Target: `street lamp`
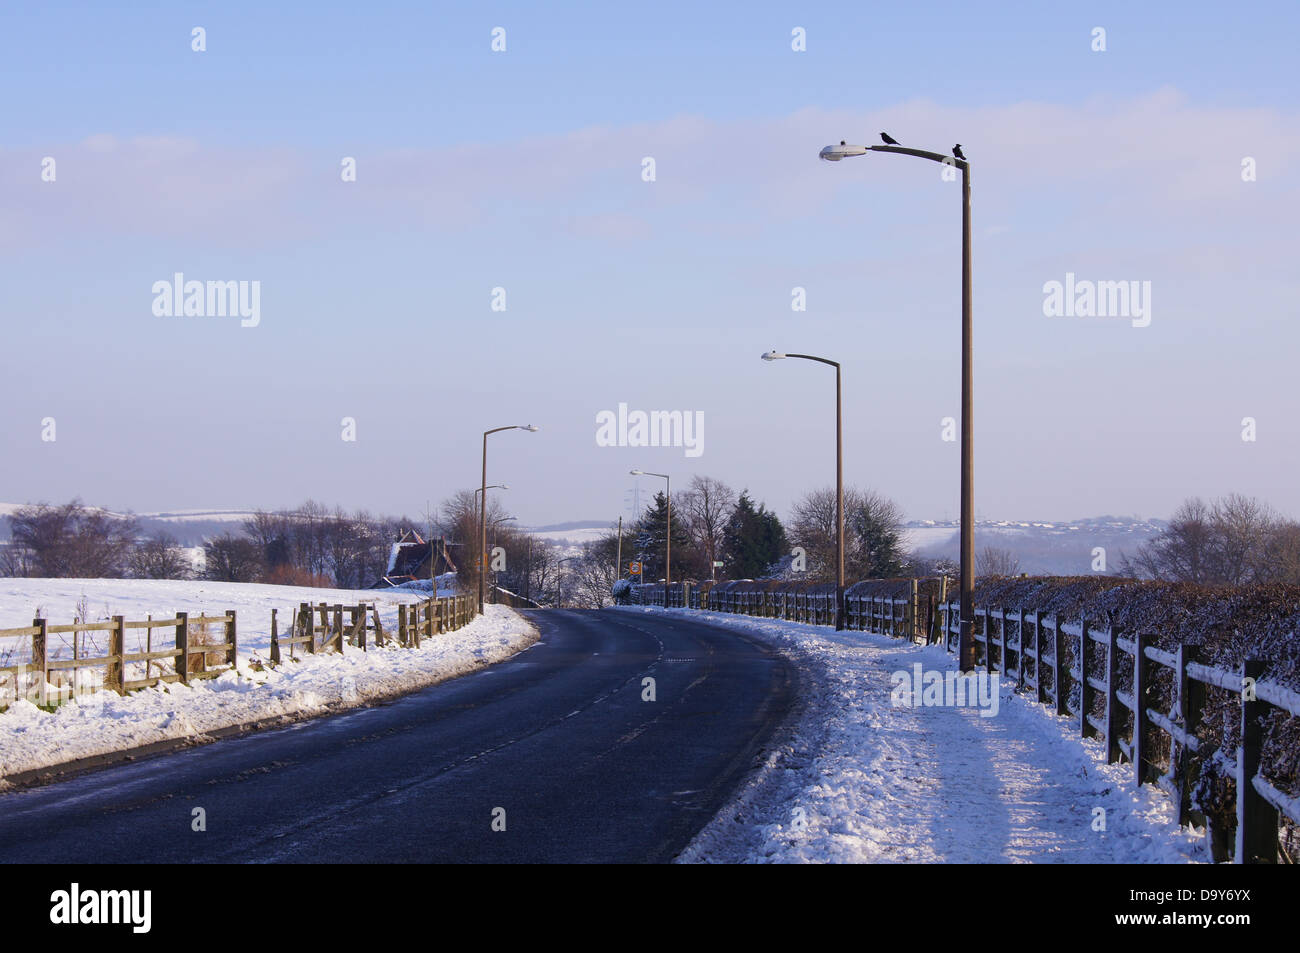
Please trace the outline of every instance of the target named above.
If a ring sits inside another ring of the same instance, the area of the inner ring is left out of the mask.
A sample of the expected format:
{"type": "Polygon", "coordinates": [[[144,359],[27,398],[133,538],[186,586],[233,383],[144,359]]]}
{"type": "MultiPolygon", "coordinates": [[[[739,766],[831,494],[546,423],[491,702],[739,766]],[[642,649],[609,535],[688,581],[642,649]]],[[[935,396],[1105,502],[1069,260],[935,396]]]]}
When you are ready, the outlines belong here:
{"type": "Polygon", "coordinates": [[[852,146],[843,141],[837,146],[826,146],[819,154],[822,160],[836,161],[873,152],[895,153],[925,159],[960,169],[962,174],[962,325],[961,472],[960,584],[961,592],[959,662],[961,671],[971,671],[975,665],[975,644],[973,636],[974,539],[973,470],[973,415],[972,406],[973,372],[972,345],[973,338],[970,173],[969,162],[963,158],[894,145],[852,146]]]}
{"type": "Polygon", "coordinates": [[[836,384],[836,579],[836,602],[835,625],[836,630],[844,629],[844,602],[845,580],[844,560],[845,548],[845,527],[842,452],[842,415],[841,364],[825,358],[802,354],[776,352],[772,350],[760,356],[767,362],[788,358],[804,359],[822,363],[835,368],[836,384]]]}
{"type": "Polygon", "coordinates": [[[670,477],[665,474],[655,473],[638,469],[631,469],[630,475],[646,475],[659,477],[666,480],[666,556],[664,594],[664,606],[666,610],[669,606],[669,590],[671,575],[671,486],[670,477]]]}
{"type": "Polygon", "coordinates": [[[478,573],[478,613],[482,615],[484,607],[486,557],[486,491],[488,487],[486,480],[487,437],[492,434],[503,431],[517,429],[533,432],[538,430],[538,426],[530,425],[513,425],[496,428],[483,432],[481,496],[480,503],[480,547],[478,573]]]}

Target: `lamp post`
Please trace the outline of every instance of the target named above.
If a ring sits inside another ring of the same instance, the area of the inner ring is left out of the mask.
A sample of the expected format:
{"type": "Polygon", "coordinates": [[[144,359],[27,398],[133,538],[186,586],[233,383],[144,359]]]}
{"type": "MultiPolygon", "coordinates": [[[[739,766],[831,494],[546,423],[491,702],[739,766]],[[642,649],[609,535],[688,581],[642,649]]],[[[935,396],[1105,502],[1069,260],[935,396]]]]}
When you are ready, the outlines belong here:
{"type": "Polygon", "coordinates": [[[971,671],[975,665],[975,644],[973,636],[974,533],[973,474],[973,413],[972,406],[973,376],[972,343],[973,339],[970,175],[969,163],[966,159],[895,145],[850,145],[842,141],[838,146],[826,146],[819,154],[823,160],[836,161],[873,152],[895,153],[924,159],[960,169],[962,176],[962,345],[961,445],[960,610],[959,658],[961,671],[971,671]]]}
{"type": "Polygon", "coordinates": [[[842,451],[842,407],[841,364],[825,358],[802,354],[777,352],[773,350],[761,355],[762,359],[769,362],[787,358],[803,359],[822,363],[835,368],[836,388],[836,601],[835,628],[841,631],[844,627],[844,602],[845,580],[844,558],[845,550],[845,526],[842,451]]]}
{"type": "Polygon", "coordinates": [[[513,425],[496,428],[483,432],[481,497],[480,502],[480,547],[478,573],[478,614],[483,614],[484,604],[486,565],[486,490],[488,486],[486,482],[487,437],[492,434],[503,431],[517,429],[533,432],[538,430],[538,426],[530,425],[513,425]]]}
{"type": "Polygon", "coordinates": [[[671,577],[671,486],[670,477],[665,474],[655,473],[638,469],[631,469],[630,475],[646,475],[659,477],[666,480],[666,555],[664,593],[664,606],[666,610],[669,606],[669,589],[671,577]]]}
{"type": "Polygon", "coordinates": [[[489,485],[483,488],[474,488],[474,496],[476,500],[480,493],[484,492],[487,489],[498,488],[505,489],[509,489],[509,486],[505,484],[501,484],[497,485],[489,485]]]}

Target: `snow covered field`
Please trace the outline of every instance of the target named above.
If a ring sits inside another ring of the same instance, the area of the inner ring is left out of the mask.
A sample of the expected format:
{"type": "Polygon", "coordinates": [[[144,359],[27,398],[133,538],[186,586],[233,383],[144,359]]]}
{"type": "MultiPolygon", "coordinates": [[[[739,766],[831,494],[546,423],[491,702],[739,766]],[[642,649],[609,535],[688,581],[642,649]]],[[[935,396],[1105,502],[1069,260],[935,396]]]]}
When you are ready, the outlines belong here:
{"type": "MultiPolygon", "coordinates": [[[[1078,728],[1005,685],[999,686],[995,715],[985,717],[977,707],[894,707],[895,672],[956,671],[956,660],[940,647],[924,647],[888,637],[781,621],[686,610],[667,610],[738,629],[781,650],[799,666],[803,708],[755,776],[679,858],[685,862],[975,862],[1183,863],[1205,859],[1202,836],[1176,826],[1174,807],[1164,792],[1149,786],[1135,788],[1130,766],[1105,765],[1101,742],[1078,738],[1078,728]]],[[[624,607],[623,612],[665,612],[660,608],[624,607]]]]}
{"type": "Polygon", "coordinates": [[[460,630],[424,640],[420,650],[371,646],[367,652],[345,645],[345,653],[301,657],[274,670],[251,663],[269,658],[270,608],[280,608],[281,633],[291,621],[291,610],[303,601],[355,604],[361,599],[376,599],[385,627],[396,627],[396,605],[428,597],[420,592],[332,590],[245,584],[174,581],[7,579],[0,588],[0,628],[27,626],[38,607],[52,622],[70,622],[81,596],[106,615],[121,614],[132,620],[168,615],[177,610],[216,612],[235,608],[239,620],[240,662],[237,671],[189,685],[171,684],[122,696],[100,691],[49,713],[24,700],[0,714],[0,777],[80,758],[185,737],[278,716],[304,716],[349,707],[430,685],[504,659],[536,642],[537,633],[520,615],[503,606],[487,606],[487,613],[460,630]]]}
{"type": "MultiPolygon", "coordinates": [[[[37,615],[55,625],[73,622],[84,599],[89,621],[106,621],[119,614],[132,621],[171,616],[181,610],[191,614],[220,614],[231,608],[237,612],[240,652],[266,658],[270,642],[271,609],[279,609],[278,623],[282,635],[292,623],[292,612],[302,602],[354,605],[361,601],[377,603],[385,629],[396,628],[397,605],[430,598],[427,589],[345,590],[272,585],[176,580],[95,579],[44,579],[0,578],[0,629],[27,627],[37,615]]],[[[14,651],[11,662],[1,664],[20,664],[29,652],[30,640],[0,639],[0,661],[8,650],[14,651]]],[[[71,656],[71,635],[50,637],[50,658],[71,656]]],[[[144,638],[143,630],[128,630],[127,639],[144,638]]],[[[103,641],[104,632],[88,634],[103,641]]],[[[170,637],[171,629],[163,629],[163,639],[170,637]]],[[[128,640],[128,652],[136,649],[128,640]]]]}

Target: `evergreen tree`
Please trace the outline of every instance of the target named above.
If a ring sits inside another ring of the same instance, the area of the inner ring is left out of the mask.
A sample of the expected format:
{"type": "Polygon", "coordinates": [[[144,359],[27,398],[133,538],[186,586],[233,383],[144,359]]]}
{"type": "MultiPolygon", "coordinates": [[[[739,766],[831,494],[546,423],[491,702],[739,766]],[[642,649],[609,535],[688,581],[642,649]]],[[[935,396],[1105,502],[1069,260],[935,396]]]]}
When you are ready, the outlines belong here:
{"type": "MultiPolygon", "coordinates": [[[[666,530],[669,516],[667,496],[661,491],[655,494],[654,502],[648,507],[635,527],[637,546],[636,556],[644,563],[644,576],[646,583],[663,579],[665,568],[666,530]]],[[[674,506],[672,514],[672,531],[673,573],[674,579],[681,579],[681,570],[686,564],[690,549],[690,541],[682,517],[674,506]]]]}
{"type": "Polygon", "coordinates": [[[788,547],[785,531],[777,515],[761,504],[756,509],[746,490],[742,492],[730,515],[723,532],[724,556],[727,575],[733,578],[760,578],[785,555],[788,547]]]}

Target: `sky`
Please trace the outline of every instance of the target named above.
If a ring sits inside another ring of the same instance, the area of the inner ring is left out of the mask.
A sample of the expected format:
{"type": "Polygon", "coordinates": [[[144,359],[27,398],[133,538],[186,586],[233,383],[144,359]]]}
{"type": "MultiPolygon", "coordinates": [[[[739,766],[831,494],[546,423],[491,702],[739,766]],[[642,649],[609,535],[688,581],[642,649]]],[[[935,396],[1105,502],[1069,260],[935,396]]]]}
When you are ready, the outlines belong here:
{"type": "Polygon", "coordinates": [[[8,4],[0,37],[0,289],[4,326],[0,381],[0,501],[84,501],[134,511],[294,505],[306,499],[409,516],[479,480],[482,431],[509,424],[540,426],[489,437],[489,482],[511,485],[504,503],[526,524],[627,516],[626,491],[662,485],[629,469],[716,477],[785,513],[802,493],[834,482],[834,372],[820,364],[758,360],[768,349],[824,355],[844,365],[845,481],[892,497],[912,519],[957,517],[959,445],[944,418],[960,418],[960,185],[939,164],[887,153],[822,163],[817,152],[829,142],[876,143],[884,130],[906,145],[942,153],[961,142],[972,176],[976,510],[981,519],[1071,519],[1108,513],[1166,518],[1185,497],[1248,493],[1300,517],[1296,227],[1300,196],[1295,3],[718,4],[140,3],[124,8],[54,2],[8,4]],[[597,416],[620,407],[703,417],[699,449],[599,445],[597,416]],[[186,281],[258,283],[257,319],[169,310],[154,288],[181,273],[186,281]],[[1048,287],[1068,282],[1126,282],[1145,314],[1047,314],[1048,287]]]}

